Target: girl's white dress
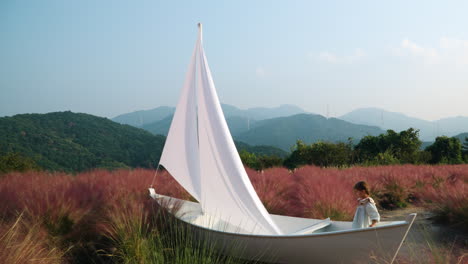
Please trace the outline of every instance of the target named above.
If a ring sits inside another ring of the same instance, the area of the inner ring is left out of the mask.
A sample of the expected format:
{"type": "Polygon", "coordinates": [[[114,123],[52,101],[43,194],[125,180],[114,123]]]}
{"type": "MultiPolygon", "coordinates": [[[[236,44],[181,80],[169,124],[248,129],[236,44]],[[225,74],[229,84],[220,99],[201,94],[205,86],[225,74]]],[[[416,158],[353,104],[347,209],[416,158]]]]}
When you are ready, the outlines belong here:
{"type": "Polygon", "coordinates": [[[358,206],[355,213],[352,225],[352,228],[364,228],[369,227],[372,222],[372,220],[376,220],[378,223],[380,220],[380,216],[377,209],[374,201],[372,198],[368,197],[363,199],[358,199],[358,206]]]}

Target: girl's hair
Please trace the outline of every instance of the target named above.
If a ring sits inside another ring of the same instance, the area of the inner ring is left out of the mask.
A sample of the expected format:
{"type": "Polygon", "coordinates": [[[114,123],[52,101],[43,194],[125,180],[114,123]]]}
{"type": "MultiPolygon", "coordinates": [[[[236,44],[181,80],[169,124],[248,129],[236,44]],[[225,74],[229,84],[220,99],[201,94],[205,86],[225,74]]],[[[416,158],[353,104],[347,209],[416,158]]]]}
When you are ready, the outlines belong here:
{"type": "Polygon", "coordinates": [[[357,190],[361,191],[364,190],[368,195],[370,194],[368,184],[364,181],[360,181],[358,182],[354,185],[354,189],[357,190]]]}

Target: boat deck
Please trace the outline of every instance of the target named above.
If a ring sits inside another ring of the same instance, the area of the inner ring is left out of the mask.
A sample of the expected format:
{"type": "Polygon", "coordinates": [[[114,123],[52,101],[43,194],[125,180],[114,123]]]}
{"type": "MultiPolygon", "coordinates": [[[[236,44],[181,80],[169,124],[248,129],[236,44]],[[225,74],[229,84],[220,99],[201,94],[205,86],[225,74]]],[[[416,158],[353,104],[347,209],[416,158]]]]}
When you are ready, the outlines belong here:
{"type": "MultiPolygon", "coordinates": [[[[180,220],[197,226],[215,231],[248,235],[270,235],[259,229],[253,230],[246,230],[242,228],[242,223],[234,225],[228,221],[229,219],[218,217],[220,216],[203,213],[199,204],[197,203],[160,195],[156,197],[164,207],[171,209],[177,206],[177,211],[175,214],[180,220]]],[[[297,232],[306,229],[311,226],[319,224],[328,220],[285,216],[270,214],[273,220],[282,231],[288,236],[316,235],[346,232],[352,232],[357,230],[352,228],[352,222],[344,221],[331,221],[319,228],[310,232],[297,232]]],[[[398,225],[404,225],[407,221],[384,221],[378,223],[376,228],[388,227],[398,225]]],[[[359,230],[371,229],[375,228],[365,228],[359,230]]]]}

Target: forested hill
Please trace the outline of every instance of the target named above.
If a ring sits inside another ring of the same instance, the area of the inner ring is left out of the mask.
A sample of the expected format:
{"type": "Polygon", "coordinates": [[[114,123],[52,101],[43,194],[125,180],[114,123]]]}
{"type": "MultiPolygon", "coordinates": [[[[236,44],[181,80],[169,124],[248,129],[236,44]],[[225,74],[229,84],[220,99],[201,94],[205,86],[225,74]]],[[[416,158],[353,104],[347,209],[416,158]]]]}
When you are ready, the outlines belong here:
{"type": "Polygon", "coordinates": [[[164,136],[156,136],[142,129],[116,123],[106,118],[97,117],[89,114],[74,113],[69,112],[57,112],[45,114],[24,114],[0,118],[0,156],[9,153],[19,153],[32,159],[40,167],[51,170],[80,171],[100,167],[108,168],[123,167],[153,167],[159,160],[165,138],[164,136]]]}
{"type": "MultiPolygon", "coordinates": [[[[26,167],[39,167],[44,169],[74,172],[97,168],[144,167],[149,168],[157,166],[165,140],[165,136],[151,134],[145,130],[131,126],[117,123],[108,119],[87,114],[74,113],[69,112],[57,112],[45,114],[25,114],[0,118],[0,158],[13,154],[19,154],[35,165],[26,167]]],[[[239,151],[244,150],[259,155],[273,155],[283,158],[289,153],[277,148],[268,146],[253,146],[240,142],[235,142],[239,151]]]]}
{"type": "Polygon", "coordinates": [[[468,140],[468,132],[464,133],[462,133],[455,136],[454,137],[459,139],[461,143],[467,142],[468,140]]]}
{"type": "Polygon", "coordinates": [[[252,125],[250,130],[234,136],[236,140],[240,140],[249,144],[274,146],[288,151],[295,143],[299,139],[309,144],[319,141],[342,142],[347,142],[348,138],[352,138],[356,144],[363,136],[371,135],[375,136],[386,132],[375,126],[358,125],[334,118],[326,118],[320,115],[308,114],[300,114],[291,116],[264,120],[257,122],[252,125]]]}

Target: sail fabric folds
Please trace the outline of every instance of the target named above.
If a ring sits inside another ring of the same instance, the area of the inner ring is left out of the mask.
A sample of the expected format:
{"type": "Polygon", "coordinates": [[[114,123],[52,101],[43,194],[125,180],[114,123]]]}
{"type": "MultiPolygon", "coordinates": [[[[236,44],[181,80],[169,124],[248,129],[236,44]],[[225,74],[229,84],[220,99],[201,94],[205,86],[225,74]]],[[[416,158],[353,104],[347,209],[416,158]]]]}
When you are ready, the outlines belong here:
{"type": "Polygon", "coordinates": [[[202,44],[201,29],[199,35],[197,74],[198,126],[200,170],[201,190],[201,198],[200,202],[204,212],[211,214],[251,232],[267,234],[281,234],[280,230],[273,221],[257,195],[243,166],[224,117],[202,44]]]}
{"type": "Polygon", "coordinates": [[[196,199],[200,201],[201,193],[200,179],[198,139],[197,124],[197,113],[195,81],[196,61],[196,57],[200,40],[198,39],[191,59],[182,92],[168,133],[163,151],[161,155],[160,162],[177,181],[196,199]]]}
{"type": "Polygon", "coordinates": [[[160,162],[169,172],[200,204],[204,213],[256,234],[264,234],[277,235],[282,233],[270,216],[257,195],[243,166],[225,120],[202,45],[202,34],[200,26],[197,42],[182,91],[163,150],[160,162]]]}

